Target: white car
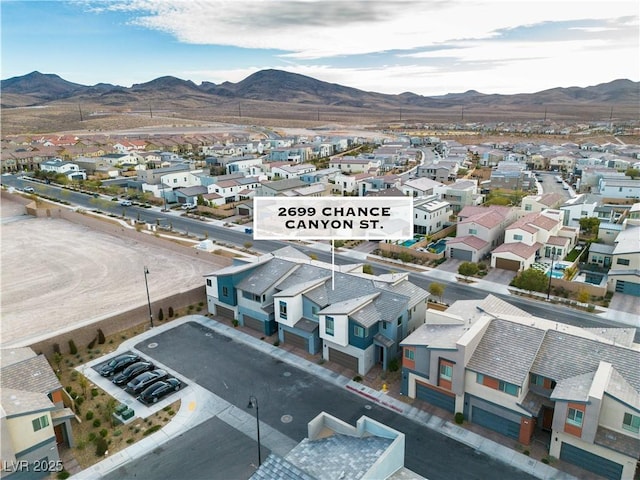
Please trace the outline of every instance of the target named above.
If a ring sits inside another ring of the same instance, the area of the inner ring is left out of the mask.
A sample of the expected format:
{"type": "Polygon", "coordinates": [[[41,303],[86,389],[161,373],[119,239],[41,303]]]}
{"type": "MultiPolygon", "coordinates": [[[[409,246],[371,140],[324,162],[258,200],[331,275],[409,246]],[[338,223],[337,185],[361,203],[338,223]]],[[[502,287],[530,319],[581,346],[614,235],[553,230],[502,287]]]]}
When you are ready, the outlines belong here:
{"type": "Polygon", "coordinates": [[[191,203],[186,203],[182,205],[182,209],[187,210],[193,209],[197,206],[191,203]]]}
{"type": "Polygon", "coordinates": [[[132,206],[132,202],[129,200],[122,200],[121,202],[120,200],[120,205],[125,207],[132,206]]]}
{"type": "Polygon", "coordinates": [[[29,186],[25,187],[24,187],[23,191],[29,193],[34,193],[34,191],[35,191],[33,187],[29,186]]]}

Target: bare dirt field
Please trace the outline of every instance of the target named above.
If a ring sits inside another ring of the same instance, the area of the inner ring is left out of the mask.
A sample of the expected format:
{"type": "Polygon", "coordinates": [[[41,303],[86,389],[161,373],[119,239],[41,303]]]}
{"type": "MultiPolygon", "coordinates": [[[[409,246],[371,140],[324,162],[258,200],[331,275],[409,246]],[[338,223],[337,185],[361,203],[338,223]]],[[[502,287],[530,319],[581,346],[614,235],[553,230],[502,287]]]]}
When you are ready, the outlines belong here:
{"type": "Polygon", "coordinates": [[[149,269],[148,282],[151,301],[203,285],[203,275],[220,268],[213,264],[168,250],[94,231],[85,227],[59,219],[36,218],[24,215],[24,206],[3,199],[0,217],[2,221],[0,259],[1,272],[0,305],[0,345],[4,347],[27,339],[32,340],[49,336],[54,332],[85,324],[147,303],[144,274],[144,265],[149,269]]]}

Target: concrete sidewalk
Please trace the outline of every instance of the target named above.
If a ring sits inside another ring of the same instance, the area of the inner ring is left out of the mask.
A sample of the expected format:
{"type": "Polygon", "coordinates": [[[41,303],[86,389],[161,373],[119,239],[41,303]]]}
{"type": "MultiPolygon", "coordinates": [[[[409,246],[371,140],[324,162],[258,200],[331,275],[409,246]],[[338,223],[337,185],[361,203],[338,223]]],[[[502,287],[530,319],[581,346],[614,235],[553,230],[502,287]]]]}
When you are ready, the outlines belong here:
{"type": "MultiPolygon", "coordinates": [[[[569,480],[577,478],[566,473],[456,425],[432,414],[406,404],[382,392],[373,389],[271,344],[260,340],[237,329],[202,315],[190,315],[147,331],[122,343],[116,352],[111,352],[109,356],[129,351],[135,351],[134,345],[159,333],[174,328],[187,322],[196,322],[222,335],[226,336],[322,379],[391,410],[517,469],[543,480],[569,480]]],[[[233,405],[196,384],[191,384],[181,392],[181,407],[172,420],[159,431],[129,447],[74,475],[73,478],[92,480],[102,477],[133,460],[141,457],[190,429],[211,418],[216,417],[253,439],[257,440],[254,416],[246,411],[233,405]]],[[[284,456],[298,443],[260,421],[261,443],[272,452],[284,456]]],[[[101,358],[77,368],[115,397],[123,392],[107,379],[103,379],[91,367],[106,360],[101,358]]],[[[144,414],[142,406],[136,404],[136,410],[144,414]]],[[[164,404],[159,402],[153,409],[161,409],[164,404]]]]}

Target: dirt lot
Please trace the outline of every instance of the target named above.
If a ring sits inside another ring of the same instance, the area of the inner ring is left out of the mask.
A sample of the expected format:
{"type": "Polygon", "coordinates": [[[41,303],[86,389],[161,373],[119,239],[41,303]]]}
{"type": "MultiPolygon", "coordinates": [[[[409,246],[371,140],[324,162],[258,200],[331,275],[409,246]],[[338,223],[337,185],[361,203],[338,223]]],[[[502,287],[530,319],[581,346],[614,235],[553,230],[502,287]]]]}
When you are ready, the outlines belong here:
{"type": "Polygon", "coordinates": [[[144,275],[144,265],[149,268],[148,282],[151,301],[203,285],[202,275],[218,269],[215,265],[162,249],[105,234],[59,219],[40,219],[23,215],[24,206],[3,199],[1,207],[1,242],[0,346],[6,346],[28,339],[32,340],[49,336],[54,332],[85,324],[147,303],[144,275]]]}

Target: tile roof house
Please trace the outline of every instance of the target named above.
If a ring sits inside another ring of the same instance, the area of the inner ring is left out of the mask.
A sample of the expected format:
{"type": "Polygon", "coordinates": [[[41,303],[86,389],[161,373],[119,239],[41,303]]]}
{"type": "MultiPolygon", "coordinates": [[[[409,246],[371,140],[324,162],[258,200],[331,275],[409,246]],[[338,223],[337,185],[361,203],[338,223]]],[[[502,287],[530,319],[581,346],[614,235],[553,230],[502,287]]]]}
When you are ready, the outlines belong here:
{"type": "Polygon", "coordinates": [[[611,264],[608,274],[608,290],[614,292],[632,295],[640,297],[640,226],[632,224],[625,224],[626,228],[620,232],[616,237],[611,255],[611,264]]]}
{"type": "Polygon", "coordinates": [[[578,237],[579,227],[563,227],[563,211],[547,209],[543,211],[526,215],[510,225],[505,230],[504,243],[492,251],[491,267],[516,271],[525,270],[531,267],[538,257],[550,258],[555,255],[562,259],[575,245],[578,237]]]}
{"type": "Polygon", "coordinates": [[[283,458],[272,453],[249,479],[254,480],[288,479],[293,480],[333,480],[337,479],[352,480],[399,480],[409,478],[419,480],[424,478],[404,467],[405,445],[405,438],[404,434],[366,416],[361,416],[354,427],[323,411],[308,423],[308,435],[283,458]]]}
{"type": "MultiPolygon", "coordinates": [[[[44,355],[37,355],[30,347],[22,348],[6,348],[1,350],[0,385],[1,389],[0,400],[0,430],[2,434],[2,461],[15,466],[22,461],[32,463],[46,459],[53,462],[59,461],[58,445],[63,444],[70,447],[74,446],[71,424],[71,420],[77,418],[72,410],[65,407],[65,398],[68,399],[56,375],[44,355]]],[[[8,474],[8,478],[20,476],[16,473],[8,474]]],[[[3,479],[6,472],[3,464],[3,479]]]]}
{"type": "Polygon", "coordinates": [[[278,333],[279,341],[299,347],[312,354],[322,351],[324,359],[338,363],[363,375],[379,362],[385,370],[398,353],[400,340],[424,322],[428,293],[410,282],[407,274],[393,274],[377,276],[362,274],[362,264],[339,266],[337,271],[332,272],[331,265],[311,260],[290,246],[266,255],[250,263],[238,263],[206,276],[208,308],[209,312],[223,318],[237,319],[239,323],[267,335],[278,333]]]}
{"type": "Polygon", "coordinates": [[[491,250],[504,241],[504,234],[506,227],[515,221],[517,214],[517,210],[511,207],[495,206],[484,207],[474,206],[466,206],[458,213],[458,222],[457,235],[455,239],[448,239],[446,257],[468,261],[477,262],[490,253],[491,250]]]}
{"type": "Polygon", "coordinates": [[[521,207],[524,213],[539,212],[546,209],[556,209],[560,207],[566,199],[562,194],[555,192],[551,193],[546,193],[539,195],[529,195],[522,198],[521,207]]]}
{"type": "Polygon", "coordinates": [[[550,431],[549,454],[607,478],[632,479],[640,452],[640,346],[634,343],[635,328],[585,329],[535,317],[490,295],[483,300],[468,300],[456,302],[445,312],[428,311],[426,323],[400,343],[403,348],[402,393],[452,412],[462,412],[466,420],[503,434],[525,446],[550,431]]]}

